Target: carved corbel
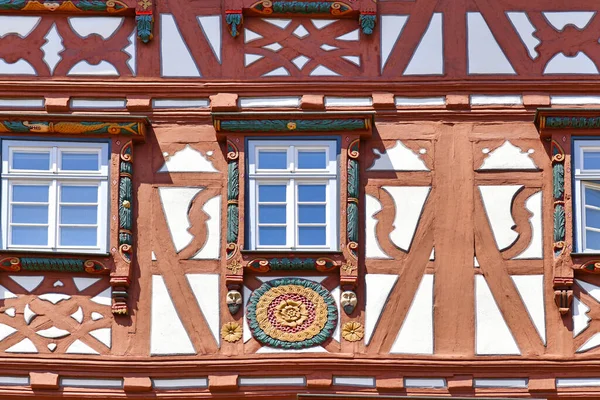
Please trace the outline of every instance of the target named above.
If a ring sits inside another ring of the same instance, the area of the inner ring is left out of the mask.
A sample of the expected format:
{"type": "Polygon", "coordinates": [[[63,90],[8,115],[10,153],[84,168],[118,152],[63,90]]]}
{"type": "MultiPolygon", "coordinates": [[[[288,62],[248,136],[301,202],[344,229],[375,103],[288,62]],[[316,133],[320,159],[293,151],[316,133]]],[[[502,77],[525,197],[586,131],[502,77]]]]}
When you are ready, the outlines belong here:
{"type": "Polygon", "coordinates": [[[228,26],[228,29],[232,37],[236,37],[240,35],[240,33],[243,23],[243,16],[241,8],[240,10],[225,10],[225,20],[228,26]]]}
{"type": "Polygon", "coordinates": [[[148,43],[153,37],[154,14],[153,13],[153,4],[152,0],[141,0],[137,3],[136,10],[136,15],[137,33],[138,39],[144,43],[148,43]]]}
{"type": "Polygon", "coordinates": [[[573,297],[573,292],[572,288],[573,284],[573,278],[554,278],[553,284],[554,288],[555,298],[555,302],[559,309],[560,314],[563,315],[567,314],[570,310],[571,305],[573,297]]]}

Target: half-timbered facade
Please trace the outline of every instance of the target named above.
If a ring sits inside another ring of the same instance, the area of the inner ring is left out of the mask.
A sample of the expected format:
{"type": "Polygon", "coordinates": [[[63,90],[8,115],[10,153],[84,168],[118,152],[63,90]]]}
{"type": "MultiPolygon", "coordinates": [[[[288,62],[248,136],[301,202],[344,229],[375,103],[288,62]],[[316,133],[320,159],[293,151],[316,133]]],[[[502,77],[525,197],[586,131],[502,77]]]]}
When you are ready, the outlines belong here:
{"type": "Polygon", "coordinates": [[[600,19],[597,0],[387,0],[301,1],[267,0],[92,0],[0,0],[0,398],[287,399],[377,397],[600,398],[600,19]]]}

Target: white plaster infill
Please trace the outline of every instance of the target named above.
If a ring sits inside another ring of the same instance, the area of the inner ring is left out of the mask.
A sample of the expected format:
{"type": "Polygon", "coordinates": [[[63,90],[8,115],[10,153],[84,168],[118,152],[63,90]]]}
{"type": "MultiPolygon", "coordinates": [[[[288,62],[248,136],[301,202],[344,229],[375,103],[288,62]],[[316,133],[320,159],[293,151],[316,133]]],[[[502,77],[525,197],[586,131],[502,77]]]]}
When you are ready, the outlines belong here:
{"type": "Polygon", "coordinates": [[[556,384],[557,388],[583,387],[600,387],[600,377],[590,377],[588,378],[556,378],[556,384]]]}
{"type": "Polygon", "coordinates": [[[406,377],[404,380],[404,386],[407,388],[444,388],[447,386],[445,378],[412,378],[406,377]]]}
{"type": "Polygon", "coordinates": [[[432,97],[409,97],[395,96],[395,105],[398,107],[438,107],[446,105],[446,99],[444,96],[432,97]]]}
{"type": "Polygon", "coordinates": [[[298,108],[300,105],[300,96],[282,96],[280,97],[243,97],[239,98],[238,103],[239,107],[244,108],[298,108]]]}
{"type": "Polygon", "coordinates": [[[373,103],[372,97],[345,97],[325,96],[324,101],[325,107],[371,107],[373,103]]]}
{"type": "Polygon", "coordinates": [[[550,95],[550,101],[552,105],[600,105],[600,96],[591,96],[569,95],[550,95]]]}
{"type": "Polygon", "coordinates": [[[333,385],[345,386],[366,387],[374,388],[376,380],[375,377],[346,376],[333,376],[333,385]]]}
{"type": "Polygon", "coordinates": [[[239,377],[238,382],[238,386],[302,386],[306,386],[306,378],[303,376],[277,377],[239,377]]]}
{"type": "Polygon", "coordinates": [[[70,107],[73,109],[94,109],[92,108],[101,109],[122,109],[126,108],[126,99],[102,99],[80,98],[73,98],[70,102],[70,107]]]}
{"type": "Polygon", "coordinates": [[[204,377],[198,378],[180,378],[174,379],[160,378],[156,378],[152,379],[152,384],[155,389],[163,389],[168,390],[173,389],[196,388],[204,388],[208,387],[208,378],[204,377]]]}
{"type": "Polygon", "coordinates": [[[0,108],[40,108],[38,109],[44,108],[45,102],[45,98],[0,98],[0,108]]]}
{"type": "Polygon", "coordinates": [[[526,378],[475,378],[472,385],[476,388],[528,388],[528,379],[526,378]]]}
{"type": "Polygon", "coordinates": [[[110,379],[76,378],[60,378],[60,386],[64,387],[85,388],[123,388],[123,379],[110,379]]]}
{"type": "Polygon", "coordinates": [[[26,386],[30,384],[28,376],[0,376],[0,386],[26,386]]]}
{"type": "Polygon", "coordinates": [[[152,100],[152,106],[154,109],[173,108],[208,108],[210,104],[209,100],[200,98],[196,99],[188,98],[190,99],[180,98],[177,99],[173,98],[172,99],[166,98],[156,98],[152,100]]]}
{"type": "Polygon", "coordinates": [[[511,106],[512,105],[523,105],[522,95],[470,95],[470,104],[473,106],[501,105],[511,106]]]}

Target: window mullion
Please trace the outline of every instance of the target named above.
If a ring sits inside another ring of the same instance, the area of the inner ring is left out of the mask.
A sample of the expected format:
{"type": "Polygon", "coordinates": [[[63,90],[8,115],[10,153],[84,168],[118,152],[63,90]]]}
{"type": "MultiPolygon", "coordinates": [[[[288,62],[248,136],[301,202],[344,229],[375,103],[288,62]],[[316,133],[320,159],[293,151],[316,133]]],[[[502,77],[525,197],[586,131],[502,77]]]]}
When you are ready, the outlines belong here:
{"type": "Polygon", "coordinates": [[[50,247],[54,248],[58,248],[58,217],[59,213],[58,209],[59,205],[58,197],[59,197],[58,193],[60,186],[56,180],[52,180],[51,183],[49,197],[49,214],[48,218],[49,224],[49,242],[50,247]],[[52,227],[54,229],[50,229],[52,227]]]}
{"type": "Polygon", "coordinates": [[[296,217],[297,209],[297,197],[296,182],[292,177],[288,182],[288,194],[287,198],[289,207],[287,209],[287,223],[288,229],[286,230],[287,235],[286,246],[296,248],[298,244],[296,217]]]}

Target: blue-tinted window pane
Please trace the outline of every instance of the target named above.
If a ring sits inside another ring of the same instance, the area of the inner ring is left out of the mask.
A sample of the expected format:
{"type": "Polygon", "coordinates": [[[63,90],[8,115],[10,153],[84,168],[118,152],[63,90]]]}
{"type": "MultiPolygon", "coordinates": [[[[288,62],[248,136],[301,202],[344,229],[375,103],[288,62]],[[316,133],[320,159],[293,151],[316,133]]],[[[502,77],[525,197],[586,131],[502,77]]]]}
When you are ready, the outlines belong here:
{"type": "Polygon", "coordinates": [[[299,245],[305,246],[316,245],[326,245],[326,227],[299,227],[299,245]]]}
{"type": "Polygon", "coordinates": [[[97,224],[97,206],[60,206],[60,224],[97,224]]]}
{"type": "Polygon", "coordinates": [[[321,202],[326,201],[326,185],[298,185],[298,201],[303,202],[321,202]]]}
{"type": "Polygon", "coordinates": [[[12,236],[11,239],[12,245],[22,245],[43,246],[48,245],[48,227],[17,226],[12,226],[11,231],[12,236]]]}
{"type": "Polygon", "coordinates": [[[584,169],[600,170],[600,152],[586,151],[584,151],[583,156],[583,165],[584,169]]]}
{"type": "Polygon", "coordinates": [[[299,214],[298,223],[326,223],[326,205],[299,205],[298,208],[299,214]]]}
{"type": "Polygon", "coordinates": [[[286,227],[259,227],[259,245],[264,246],[269,246],[286,245],[286,227]]]}
{"type": "Polygon", "coordinates": [[[12,205],[12,222],[15,223],[40,224],[48,224],[48,205],[41,206],[19,205],[12,205]]]}
{"type": "Polygon", "coordinates": [[[25,170],[50,170],[50,152],[13,152],[13,160],[12,169],[25,170]]]}
{"type": "Polygon", "coordinates": [[[258,219],[259,223],[286,223],[286,206],[284,205],[279,206],[269,205],[259,205],[259,217],[258,219]]]}
{"type": "Polygon", "coordinates": [[[49,196],[49,186],[18,185],[12,185],[13,197],[13,202],[48,202],[49,196]]]}
{"type": "Polygon", "coordinates": [[[258,156],[258,169],[287,169],[287,151],[259,151],[258,156]]]}
{"type": "Polygon", "coordinates": [[[286,202],[286,185],[260,185],[258,191],[259,189],[259,193],[258,202],[286,202]]]}
{"type": "Polygon", "coordinates": [[[69,186],[63,185],[61,188],[61,203],[96,203],[98,200],[98,186],[69,186]]]}
{"type": "Polygon", "coordinates": [[[586,208],[585,211],[585,223],[587,227],[591,227],[595,228],[600,229],[600,211],[592,209],[586,208]]]}
{"type": "Polygon", "coordinates": [[[298,169],[325,169],[327,166],[326,151],[298,151],[298,169]]]}
{"type": "Polygon", "coordinates": [[[97,228],[69,227],[61,227],[60,230],[60,246],[95,246],[97,243],[97,228]]]}
{"type": "Polygon", "coordinates": [[[586,237],[586,249],[595,250],[600,250],[600,232],[590,231],[591,230],[587,230],[585,231],[586,237]]]}
{"type": "Polygon", "coordinates": [[[600,189],[597,189],[589,187],[585,187],[585,201],[586,205],[591,205],[596,207],[600,207],[600,189]]]}
{"type": "Polygon", "coordinates": [[[98,159],[99,155],[96,153],[73,153],[63,152],[61,156],[61,169],[64,170],[91,171],[97,171],[99,168],[99,164],[98,159]]]}

